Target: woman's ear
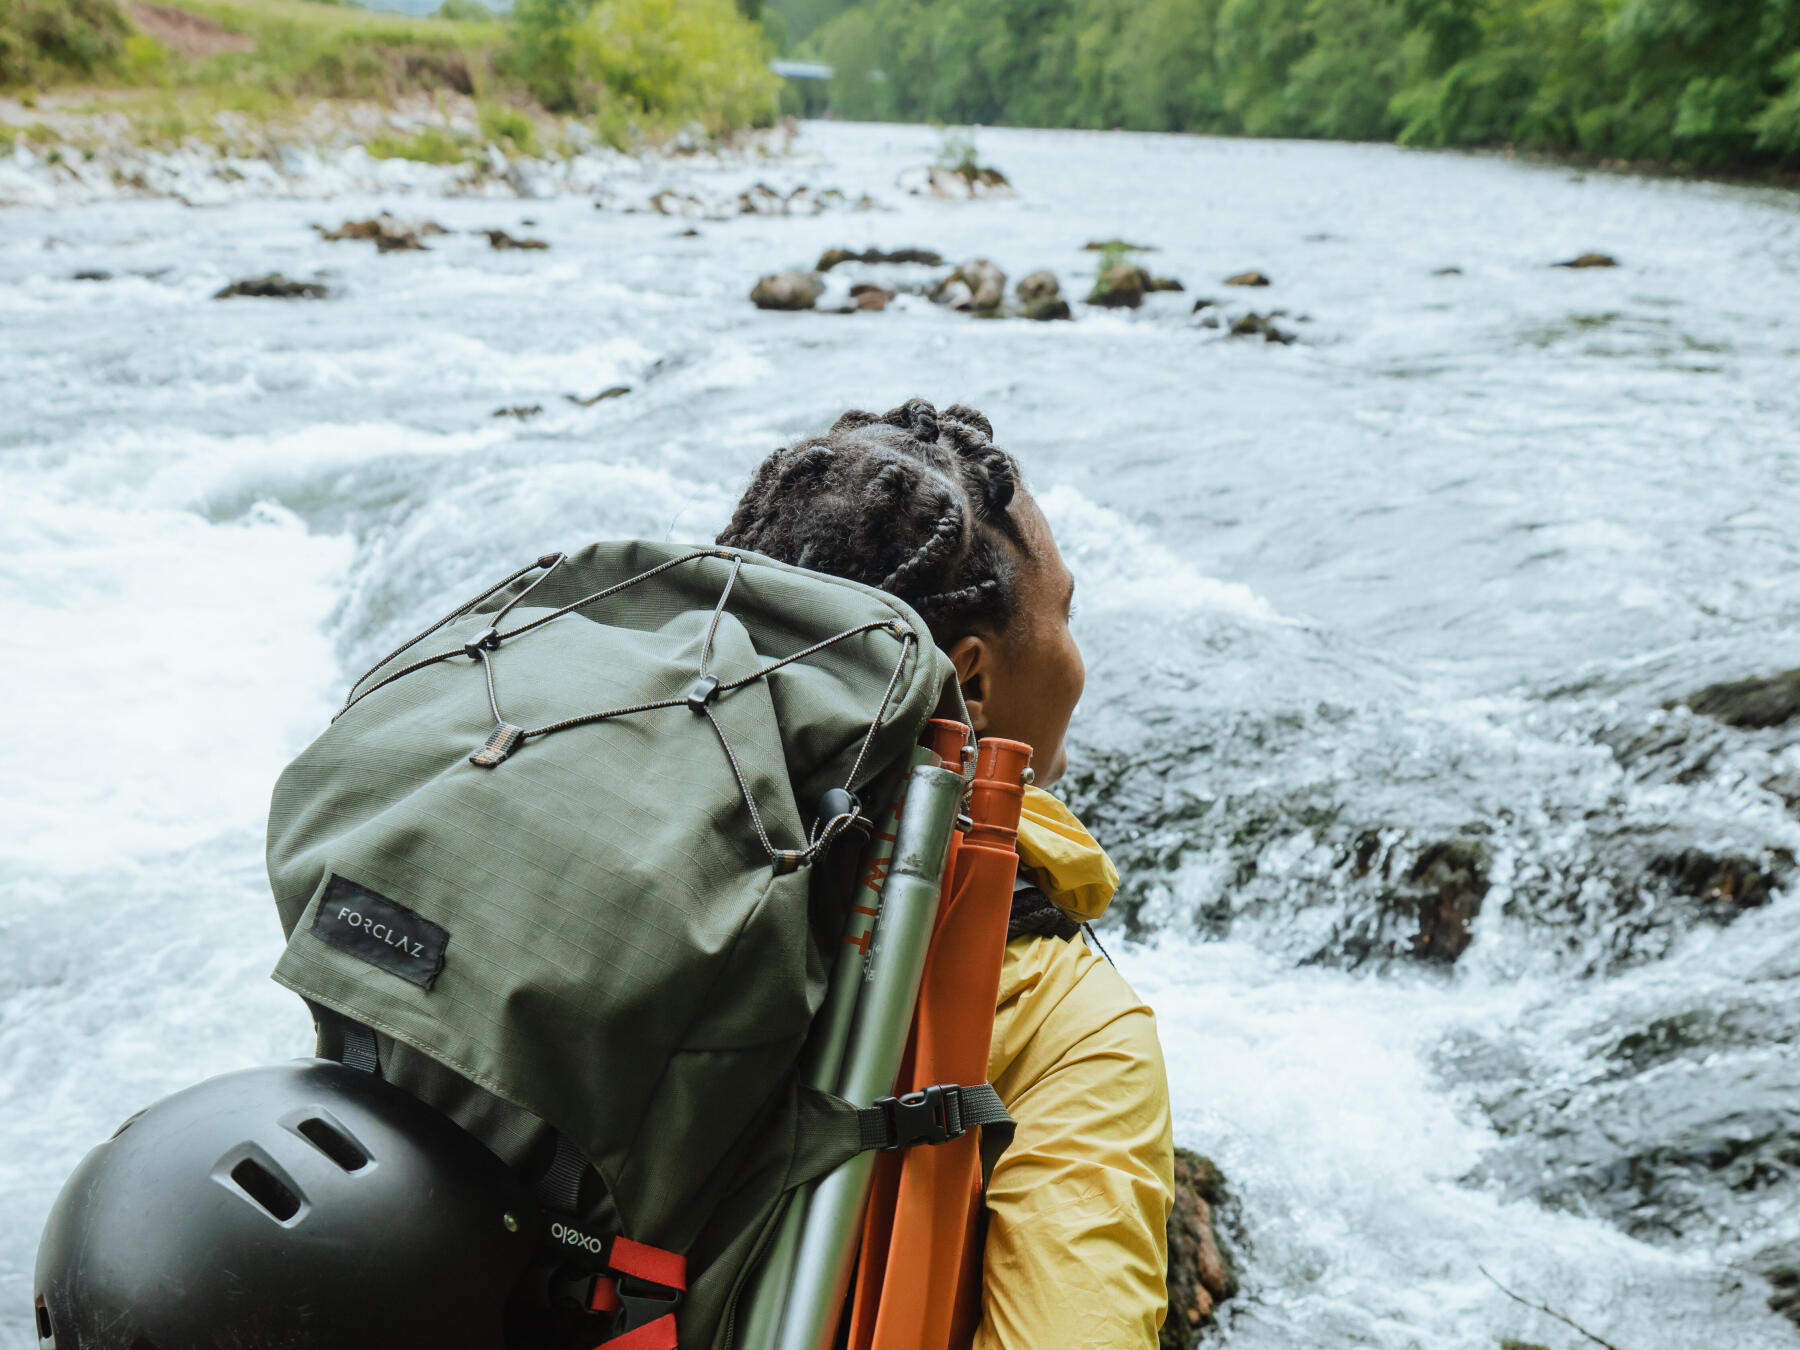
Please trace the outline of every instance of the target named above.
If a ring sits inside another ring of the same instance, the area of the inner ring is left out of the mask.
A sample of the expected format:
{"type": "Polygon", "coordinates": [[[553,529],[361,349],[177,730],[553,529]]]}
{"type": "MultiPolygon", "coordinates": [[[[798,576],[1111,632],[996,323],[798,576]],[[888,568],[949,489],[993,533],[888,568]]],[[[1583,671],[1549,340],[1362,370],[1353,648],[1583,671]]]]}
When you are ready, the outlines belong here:
{"type": "Polygon", "coordinates": [[[973,729],[978,736],[988,725],[987,707],[992,695],[995,654],[991,644],[977,635],[966,635],[952,644],[946,653],[953,665],[973,729]]]}

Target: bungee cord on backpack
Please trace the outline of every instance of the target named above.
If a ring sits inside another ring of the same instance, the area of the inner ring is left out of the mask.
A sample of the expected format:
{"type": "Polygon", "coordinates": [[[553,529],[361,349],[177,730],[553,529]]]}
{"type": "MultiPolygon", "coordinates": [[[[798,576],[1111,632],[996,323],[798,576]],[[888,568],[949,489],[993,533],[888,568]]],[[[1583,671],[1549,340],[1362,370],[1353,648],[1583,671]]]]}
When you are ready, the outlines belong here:
{"type": "Polygon", "coordinates": [[[566,560],[564,552],[546,554],[470,599],[375,664],[354,682],[334,722],[374,692],[429,666],[464,656],[481,664],[493,727],[484,742],[468,756],[470,764],[486,769],[497,768],[529,740],[630,715],[678,707],[706,717],[716,735],[736,781],[753,828],[777,873],[787,873],[811,862],[863,816],[853,788],[904,671],[907,654],[920,639],[910,626],[896,618],[858,624],[735,678],[724,681],[709,671],[715,637],[744,564],[741,555],[722,548],[696,549],[502,632],[500,622],[566,560]],[[493,659],[503,644],[682,565],[706,558],[722,559],[732,564],[709,616],[693,682],[679,695],[571,716],[530,729],[508,721],[502,710],[493,659]],[[843,787],[826,793],[803,848],[782,849],[771,838],[740,759],[712,707],[716,699],[857,636],[871,631],[887,631],[899,641],[899,651],[881,699],[869,723],[843,787]],[[370,677],[413,647],[536,570],[542,572],[501,607],[481,633],[461,644],[419,659],[362,689],[370,677]]]}

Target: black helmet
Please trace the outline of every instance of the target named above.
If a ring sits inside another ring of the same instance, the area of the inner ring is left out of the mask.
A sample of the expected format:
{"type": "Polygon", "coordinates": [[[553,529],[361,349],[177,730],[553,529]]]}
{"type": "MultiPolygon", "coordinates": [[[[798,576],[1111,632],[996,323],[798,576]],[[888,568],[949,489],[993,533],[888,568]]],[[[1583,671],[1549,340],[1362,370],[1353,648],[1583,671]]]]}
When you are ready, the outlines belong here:
{"type": "Polygon", "coordinates": [[[35,1276],[37,1329],[43,1350],[210,1350],[243,1346],[267,1350],[389,1350],[413,1345],[438,1350],[500,1350],[507,1299],[541,1239],[542,1214],[500,1159],[438,1112],[377,1076],[323,1061],[302,1061],[223,1075],[172,1095],[138,1114],[82,1161],[57,1198],[40,1245],[35,1276]]]}

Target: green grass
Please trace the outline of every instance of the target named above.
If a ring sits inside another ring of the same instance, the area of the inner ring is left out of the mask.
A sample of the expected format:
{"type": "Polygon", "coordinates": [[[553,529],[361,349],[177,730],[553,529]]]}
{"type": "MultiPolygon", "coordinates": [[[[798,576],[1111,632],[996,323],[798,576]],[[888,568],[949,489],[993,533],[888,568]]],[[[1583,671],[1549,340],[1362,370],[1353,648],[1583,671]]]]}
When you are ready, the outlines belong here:
{"type": "Polygon", "coordinates": [[[461,162],[491,142],[512,155],[535,155],[570,143],[562,118],[580,119],[607,142],[624,148],[698,122],[716,132],[770,121],[775,110],[774,79],[764,68],[761,31],[737,13],[732,0],[556,0],[540,14],[525,0],[524,19],[504,19],[464,0],[425,18],[380,12],[328,0],[157,0],[243,38],[242,49],[186,56],[135,30],[116,0],[0,0],[0,90],[21,93],[61,86],[56,103],[65,111],[124,113],[141,143],[166,144],[194,137],[224,148],[258,125],[296,121],[320,100],[393,104],[403,98],[435,97],[447,115],[450,96],[472,98],[480,135],[437,129],[379,136],[368,144],[372,154],[442,163],[461,162]]]}
{"type": "Polygon", "coordinates": [[[434,126],[426,126],[406,136],[381,136],[369,139],[365,144],[370,155],[384,159],[405,159],[440,165],[456,164],[472,160],[478,155],[480,147],[470,139],[434,126]]]}

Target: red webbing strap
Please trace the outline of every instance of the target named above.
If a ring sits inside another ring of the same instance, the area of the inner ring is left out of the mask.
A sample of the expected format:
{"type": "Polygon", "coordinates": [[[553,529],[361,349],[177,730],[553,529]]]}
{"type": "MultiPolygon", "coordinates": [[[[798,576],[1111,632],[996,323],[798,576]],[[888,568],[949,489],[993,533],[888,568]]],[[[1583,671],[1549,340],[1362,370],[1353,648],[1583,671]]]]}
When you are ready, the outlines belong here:
{"type": "Polygon", "coordinates": [[[594,1350],[645,1350],[678,1350],[675,1316],[668,1314],[622,1335],[601,1343],[594,1350]]]}
{"type": "Polygon", "coordinates": [[[614,1272],[685,1293],[687,1286],[685,1256],[618,1237],[612,1241],[606,1263],[614,1272]]]}
{"type": "Polygon", "coordinates": [[[615,1281],[609,1276],[601,1275],[594,1278],[588,1305],[588,1311],[600,1313],[616,1313],[622,1306],[617,1294],[615,1281]]]}

